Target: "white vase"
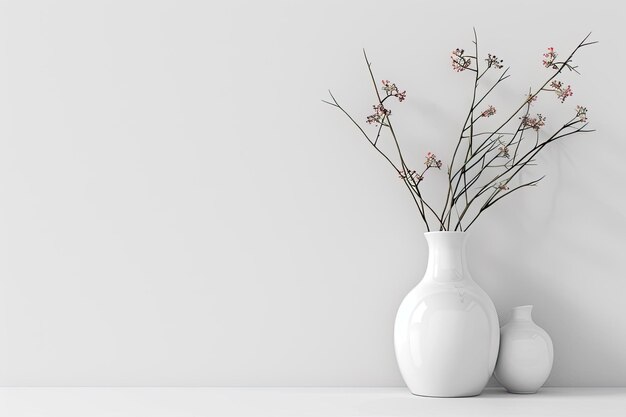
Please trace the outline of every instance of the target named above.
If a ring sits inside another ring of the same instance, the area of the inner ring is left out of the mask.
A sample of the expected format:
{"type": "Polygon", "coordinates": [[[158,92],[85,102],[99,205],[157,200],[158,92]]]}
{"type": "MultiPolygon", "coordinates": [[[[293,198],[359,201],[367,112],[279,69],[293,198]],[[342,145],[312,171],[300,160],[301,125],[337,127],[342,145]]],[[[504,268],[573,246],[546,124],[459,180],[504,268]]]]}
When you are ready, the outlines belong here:
{"type": "Polygon", "coordinates": [[[463,232],[430,232],[425,234],[429,249],[428,265],[423,279],[402,301],[396,316],[394,337],[396,357],[403,378],[410,391],[415,395],[439,397],[462,397],[480,395],[493,372],[498,352],[500,334],[497,314],[491,299],[472,279],[466,265],[465,246],[467,234],[463,232]]]}
{"type": "Polygon", "coordinates": [[[513,307],[511,318],[501,329],[501,340],[500,351],[495,371],[495,377],[509,392],[523,394],[535,393],[546,381],[550,373],[553,362],[553,346],[550,336],[541,328],[534,323],[531,316],[533,305],[513,307]]]}

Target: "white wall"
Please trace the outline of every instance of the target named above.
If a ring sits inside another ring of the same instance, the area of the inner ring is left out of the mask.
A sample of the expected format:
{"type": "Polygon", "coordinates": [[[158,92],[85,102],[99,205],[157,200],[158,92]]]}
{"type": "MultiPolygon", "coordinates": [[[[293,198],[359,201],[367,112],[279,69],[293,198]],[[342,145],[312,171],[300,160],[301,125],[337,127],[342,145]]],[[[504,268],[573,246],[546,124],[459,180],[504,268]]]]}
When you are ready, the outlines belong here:
{"type": "MultiPolygon", "coordinates": [[[[478,29],[484,52],[492,51],[512,65],[512,76],[495,100],[502,112],[545,75],[539,57],[548,45],[566,52],[590,30],[601,43],[580,53],[581,77],[566,75],[576,92],[568,105],[585,104],[597,133],[556,144],[545,152],[533,174],[547,173],[544,183],[493,208],[473,229],[468,253],[474,277],[492,297],[503,319],[512,305],[535,304],[535,320],[553,336],[556,360],[549,385],[626,385],[626,334],[624,252],[626,246],[624,98],[622,41],[626,35],[618,2],[552,1],[509,4],[503,1],[453,2],[307,1],[220,2],[198,1],[65,1],[0,2],[0,385],[401,385],[391,345],[395,311],[404,294],[419,281],[425,267],[426,249],[419,220],[399,180],[336,111],[320,102],[330,87],[360,119],[367,115],[373,100],[360,50],[366,46],[378,78],[389,78],[408,90],[409,100],[394,109],[397,127],[417,165],[429,149],[448,159],[469,100],[470,74],[456,74],[449,68],[449,50],[471,47],[472,25],[478,29]]],[[[561,116],[557,102],[536,104],[555,121],[561,116]]]]}

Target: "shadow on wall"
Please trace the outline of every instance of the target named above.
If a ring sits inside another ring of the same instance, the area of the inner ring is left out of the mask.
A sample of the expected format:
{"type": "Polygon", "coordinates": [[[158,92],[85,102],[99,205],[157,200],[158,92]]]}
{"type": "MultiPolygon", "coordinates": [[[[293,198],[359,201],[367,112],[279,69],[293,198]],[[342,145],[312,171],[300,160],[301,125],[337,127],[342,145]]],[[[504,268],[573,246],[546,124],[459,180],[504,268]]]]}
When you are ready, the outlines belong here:
{"type": "MultiPolygon", "coordinates": [[[[626,334],[623,330],[623,315],[615,316],[623,303],[621,294],[626,284],[624,275],[619,273],[626,234],[626,215],[615,190],[621,190],[619,170],[621,166],[613,154],[599,165],[570,155],[585,155],[589,144],[571,142],[553,146],[534,171],[544,170],[549,174],[539,187],[513,197],[492,212],[490,218],[474,229],[469,248],[472,273],[480,284],[491,296],[498,309],[501,323],[507,322],[512,306],[534,304],[533,318],[552,336],[555,351],[553,371],[546,385],[553,386],[585,385],[590,386],[623,386],[626,382],[626,334]]],[[[616,154],[626,152],[626,145],[617,144],[616,154]]],[[[493,379],[489,385],[498,385],[493,379]]]]}

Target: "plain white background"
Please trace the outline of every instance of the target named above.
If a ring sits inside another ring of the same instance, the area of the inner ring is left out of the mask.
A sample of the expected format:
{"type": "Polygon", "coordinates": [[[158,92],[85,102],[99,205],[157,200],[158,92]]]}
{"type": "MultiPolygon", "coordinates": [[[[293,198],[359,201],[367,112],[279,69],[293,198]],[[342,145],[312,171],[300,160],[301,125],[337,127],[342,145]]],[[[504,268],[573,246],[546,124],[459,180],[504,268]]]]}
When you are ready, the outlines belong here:
{"type": "MultiPolygon", "coordinates": [[[[408,101],[393,109],[398,129],[416,167],[428,150],[448,159],[470,99],[471,74],[452,72],[448,55],[454,47],[471,48],[472,26],[477,27],[483,51],[495,53],[512,66],[511,77],[493,100],[501,116],[546,75],[540,56],[549,45],[564,53],[591,31],[600,44],[583,50],[577,60],[583,76],[563,76],[575,93],[563,106],[550,99],[535,104],[553,126],[577,104],[586,105],[596,133],[572,138],[546,150],[528,176],[548,174],[541,186],[520,193],[492,209],[472,228],[468,258],[474,278],[490,294],[503,321],[515,304],[535,304],[535,320],[553,336],[556,362],[548,384],[570,386],[626,386],[626,334],[624,256],[626,229],[624,106],[624,25],[618,1],[437,2],[361,1],[1,1],[0,6],[0,385],[398,386],[402,383],[393,355],[392,332],[395,311],[403,296],[418,282],[425,268],[426,248],[421,224],[401,182],[339,113],[321,102],[328,88],[362,121],[374,102],[360,48],[367,48],[378,78],[389,78],[408,91],[408,101]]],[[[429,192],[436,198],[439,173],[434,174],[429,192]]]]}

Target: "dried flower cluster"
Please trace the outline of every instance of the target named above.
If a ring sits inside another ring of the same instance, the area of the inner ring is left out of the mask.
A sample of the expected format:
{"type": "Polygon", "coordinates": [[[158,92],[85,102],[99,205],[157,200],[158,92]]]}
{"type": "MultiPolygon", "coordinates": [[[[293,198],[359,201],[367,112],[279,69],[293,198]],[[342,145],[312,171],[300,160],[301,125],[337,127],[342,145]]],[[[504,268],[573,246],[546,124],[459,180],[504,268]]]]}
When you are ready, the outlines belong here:
{"type": "Polygon", "coordinates": [[[406,99],[406,91],[400,91],[396,85],[388,80],[382,80],[382,89],[386,94],[379,104],[373,105],[374,113],[368,116],[366,122],[373,125],[377,126],[384,124],[384,120],[391,115],[391,111],[385,107],[383,103],[387,98],[392,97],[396,97],[400,103],[406,99]]]}
{"type": "Polygon", "coordinates": [[[503,60],[499,59],[496,55],[488,54],[488,58],[486,60],[488,68],[489,67],[493,67],[497,69],[499,69],[503,68],[503,60]]]}
{"type": "Polygon", "coordinates": [[[586,122],[587,120],[587,109],[588,108],[577,105],[576,108],[576,118],[578,118],[578,120],[582,122],[586,122]]]}
{"type": "Polygon", "coordinates": [[[402,91],[401,93],[395,83],[392,83],[388,80],[384,80],[382,81],[383,85],[382,90],[386,93],[388,97],[391,96],[398,98],[399,102],[405,101],[406,97],[406,91],[402,91]]]}
{"type": "Polygon", "coordinates": [[[483,117],[489,117],[496,114],[496,108],[491,105],[489,105],[487,109],[482,112],[481,115],[483,117]]]}
{"type": "Polygon", "coordinates": [[[436,155],[430,152],[428,152],[426,156],[426,158],[425,165],[430,168],[433,167],[440,169],[442,165],[442,161],[437,159],[436,155]]]}
{"type": "Polygon", "coordinates": [[[566,98],[573,95],[573,92],[570,85],[567,85],[567,87],[564,87],[562,82],[561,81],[553,80],[550,85],[550,86],[556,94],[559,99],[560,99],[562,103],[564,102],[566,98]]]}
{"type": "Polygon", "coordinates": [[[464,54],[465,50],[457,48],[451,52],[452,65],[453,69],[458,72],[461,72],[470,67],[472,63],[471,57],[466,57],[464,54]]]}
{"type": "Polygon", "coordinates": [[[537,131],[542,127],[546,124],[545,123],[546,117],[541,114],[537,114],[537,117],[531,117],[527,115],[520,117],[522,126],[529,128],[532,128],[533,130],[537,131]]]}
{"type": "Polygon", "coordinates": [[[423,180],[423,176],[417,173],[416,171],[412,170],[407,170],[406,173],[403,171],[399,171],[399,178],[403,179],[404,180],[409,179],[416,183],[421,181],[423,180]]]}
{"type": "Polygon", "coordinates": [[[558,69],[558,67],[555,63],[555,61],[558,55],[555,51],[553,47],[549,47],[546,53],[543,54],[544,59],[543,60],[543,66],[547,68],[558,69]]]}
{"type": "Polygon", "coordinates": [[[391,116],[391,110],[386,109],[382,103],[373,106],[374,112],[372,115],[367,116],[366,122],[369,124],[373,124],[377,126],[382,123],[385,117],[391,116]]]}

